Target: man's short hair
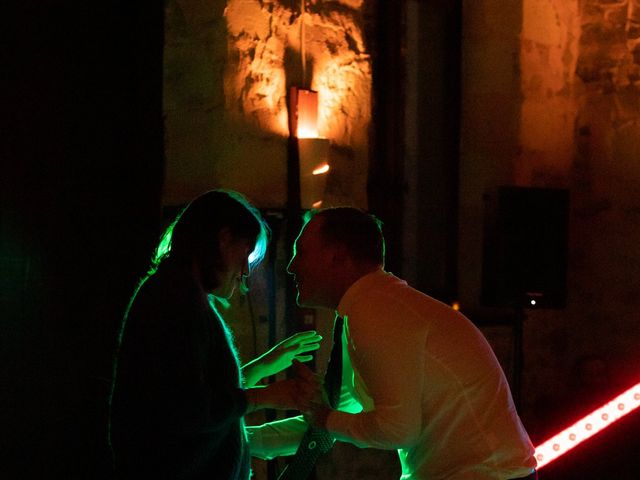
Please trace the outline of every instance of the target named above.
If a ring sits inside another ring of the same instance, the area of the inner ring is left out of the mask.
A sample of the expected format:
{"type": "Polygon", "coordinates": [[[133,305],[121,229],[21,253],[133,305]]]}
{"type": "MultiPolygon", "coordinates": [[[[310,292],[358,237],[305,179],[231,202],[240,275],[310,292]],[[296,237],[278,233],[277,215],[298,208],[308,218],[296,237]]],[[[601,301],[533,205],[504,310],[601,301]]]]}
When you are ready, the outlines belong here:
{"type": "Polygon", "coordinates": [[[351,258],[359,262],[384,266],[385,254],[385,242],[382,230],[382,221],[375,216],[361,209],[353,207],[336,207],[319,210],[311,210],[305,214],[305,223],[314,218],[320,221],[319,232],[325,242],[344,246],[351,258]]]}

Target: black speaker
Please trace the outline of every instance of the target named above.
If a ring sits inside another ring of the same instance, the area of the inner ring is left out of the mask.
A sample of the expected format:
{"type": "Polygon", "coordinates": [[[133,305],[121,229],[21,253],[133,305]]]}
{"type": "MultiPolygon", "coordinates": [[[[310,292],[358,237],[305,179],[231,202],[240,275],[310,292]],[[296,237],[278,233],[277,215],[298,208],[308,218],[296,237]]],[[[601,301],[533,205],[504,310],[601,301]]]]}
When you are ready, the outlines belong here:
{"type": "Polygon", "coordinates": [[[484,306],[524,308],[564,308],[566,301],[566,285],[569,197],[568,190],[503,186],[485,194],[485,207],[481,302],[484,306]]]}

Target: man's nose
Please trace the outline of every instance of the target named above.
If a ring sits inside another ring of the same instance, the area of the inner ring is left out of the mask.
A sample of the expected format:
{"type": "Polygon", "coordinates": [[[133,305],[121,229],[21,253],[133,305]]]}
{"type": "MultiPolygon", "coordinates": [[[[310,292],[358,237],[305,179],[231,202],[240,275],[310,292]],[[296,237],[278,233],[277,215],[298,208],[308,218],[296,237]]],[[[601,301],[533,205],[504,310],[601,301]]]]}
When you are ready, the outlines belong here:
{"type": "Polygon", "coordinates": [[[294,275],[294,264],[295,256],[293,256],[288,264],[286,269],[287,273],[294,275]]]}

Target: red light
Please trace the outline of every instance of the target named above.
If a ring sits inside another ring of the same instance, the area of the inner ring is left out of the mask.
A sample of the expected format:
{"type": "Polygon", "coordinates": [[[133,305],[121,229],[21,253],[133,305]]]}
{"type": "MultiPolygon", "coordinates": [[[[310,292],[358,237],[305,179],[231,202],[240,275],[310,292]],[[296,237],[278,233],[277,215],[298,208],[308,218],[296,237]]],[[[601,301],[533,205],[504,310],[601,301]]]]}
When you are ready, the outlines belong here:
{"type": "Polygon", "coordinates": [[[536,447],[535,454],[538,464],[536,468],[540,469],[566,453],[581,443],[612,424],[640,406],[640,382],[619,395],[546,441],[536,447]]]}

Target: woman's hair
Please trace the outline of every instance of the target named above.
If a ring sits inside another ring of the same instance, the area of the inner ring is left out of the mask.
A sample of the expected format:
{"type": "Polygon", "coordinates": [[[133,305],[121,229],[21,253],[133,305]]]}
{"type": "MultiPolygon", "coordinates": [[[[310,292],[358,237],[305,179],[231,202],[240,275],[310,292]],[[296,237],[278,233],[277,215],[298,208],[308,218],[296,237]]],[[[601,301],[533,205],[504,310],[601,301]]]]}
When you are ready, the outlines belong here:
{"type": "Polygon", "coordinates": [[[152,271],[155,271],[162,261],[168,258],[187,261],[206,258],[219,258],[218,235],[222,228],[228,228],[235,238],[249,240],[255,246],[249,257],[250,270],[258,265],[265,256],[271,233],[270,228],[258,210],[242,194],[229,190],[217,189],[206,192],[194,199],[182,210],[165,230],[156,249],[152,261],[152,271]]]}

